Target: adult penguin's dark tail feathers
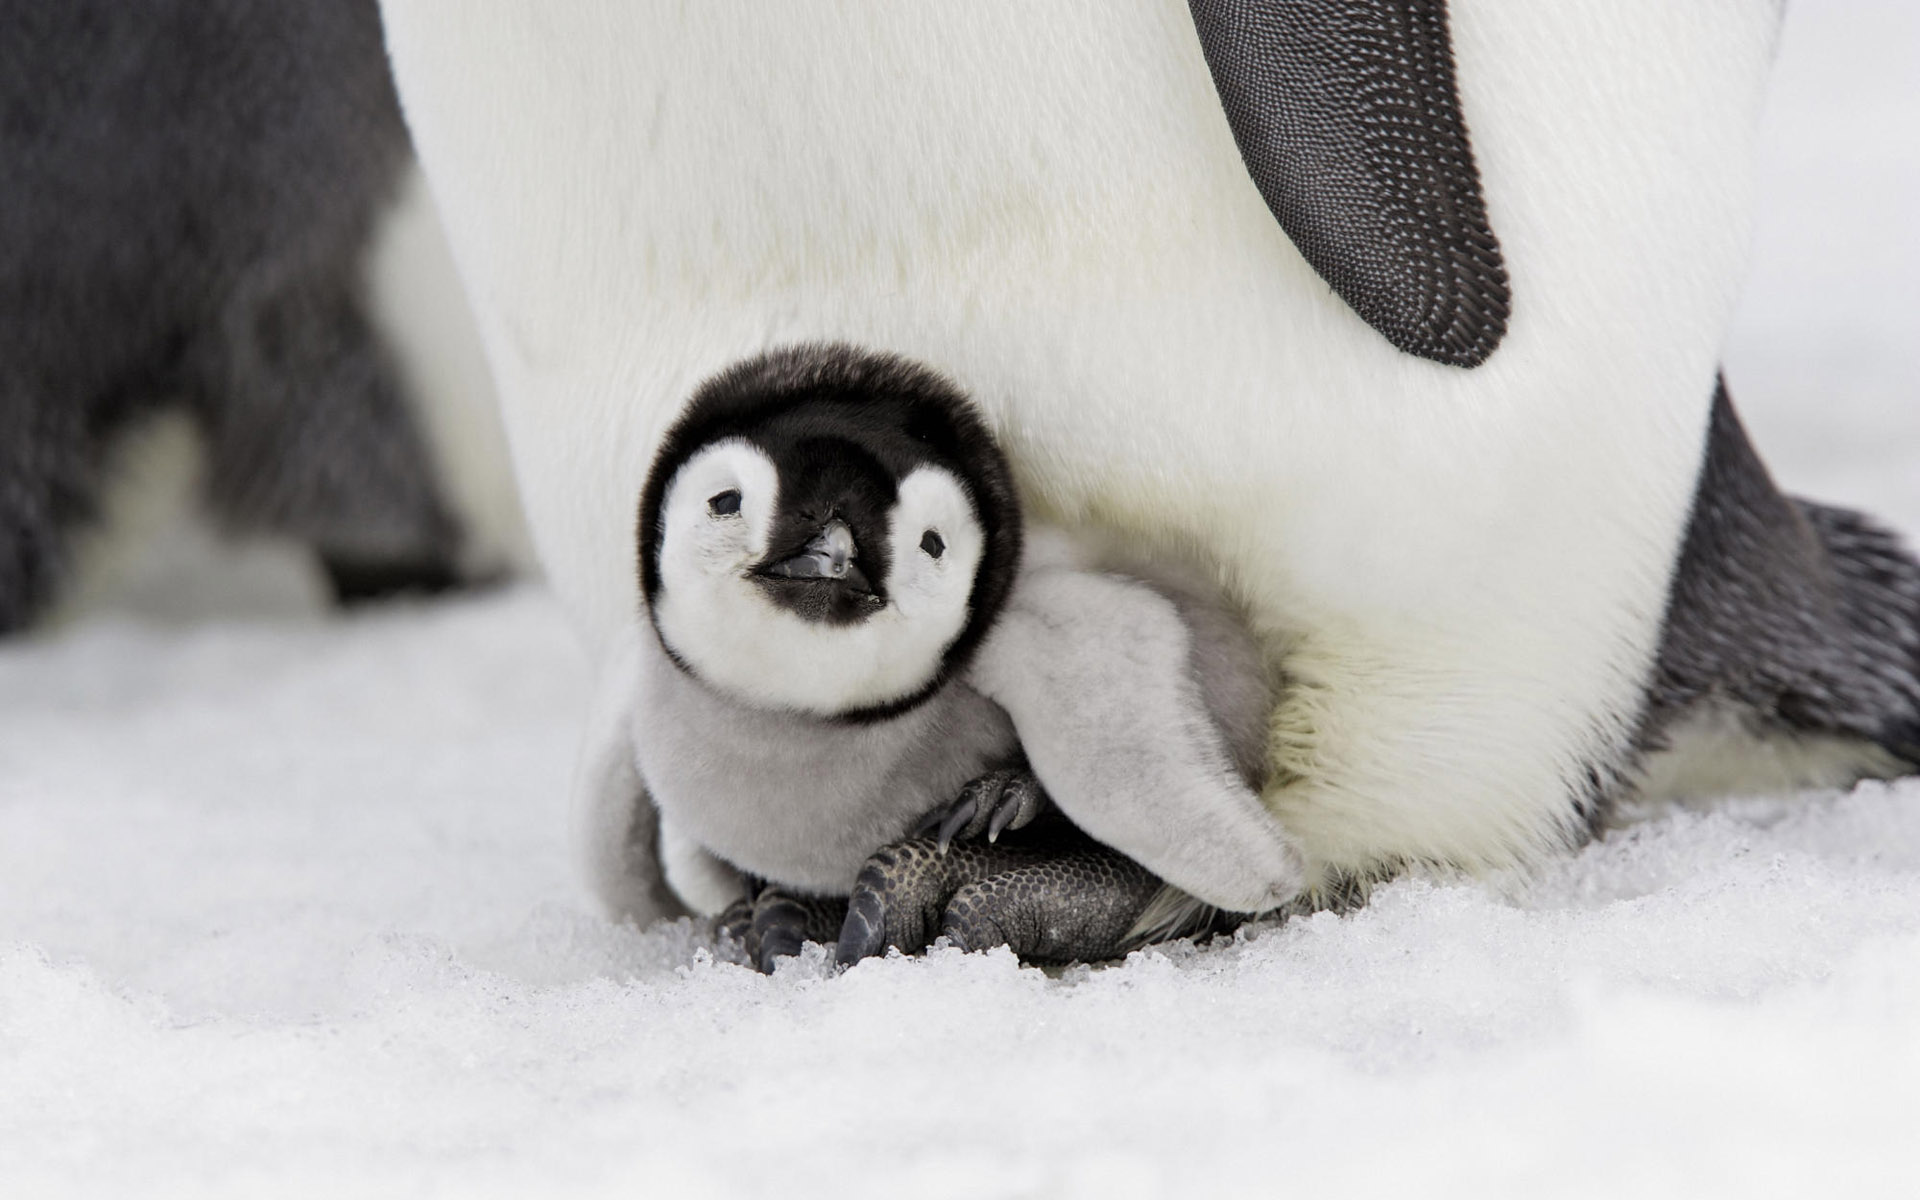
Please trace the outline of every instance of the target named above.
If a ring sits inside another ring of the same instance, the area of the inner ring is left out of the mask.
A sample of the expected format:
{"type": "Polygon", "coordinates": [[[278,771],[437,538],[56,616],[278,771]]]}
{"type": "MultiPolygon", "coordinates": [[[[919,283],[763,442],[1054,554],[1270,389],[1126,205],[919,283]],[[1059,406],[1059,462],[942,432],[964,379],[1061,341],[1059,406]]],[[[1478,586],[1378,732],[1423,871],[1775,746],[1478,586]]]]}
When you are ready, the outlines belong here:
{"type": "Polygon", "coordinates": [[[1705,712],[1732,718],[1755,737],[1855,741],[1884,750],[1882,769],[1861,768],[1860,774],[1920,769],[1920,563],[1896,535],[1859,513],[1785,496],[1779,491],[1745,434],[1722,379],[1716,389],[1701,476],[1672,586],[1643,728],[1643,746],[1663,750],[1679,722],[1705,712]]]}

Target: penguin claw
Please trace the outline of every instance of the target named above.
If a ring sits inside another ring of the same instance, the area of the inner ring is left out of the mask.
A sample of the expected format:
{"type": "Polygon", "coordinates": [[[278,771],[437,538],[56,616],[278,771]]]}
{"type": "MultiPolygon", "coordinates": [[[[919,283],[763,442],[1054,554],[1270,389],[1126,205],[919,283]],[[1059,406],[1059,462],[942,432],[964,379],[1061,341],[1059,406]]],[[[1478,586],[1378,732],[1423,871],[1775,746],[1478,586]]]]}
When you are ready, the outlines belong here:
{"type": "Polygon", "coordinates": [[[1019,767],[993,770],[969,782],[950,806],[927,815],[913,830],[911,836],[933,836],[942,855],[956,841],[972,841],[984,836],[989,843],[996,843],[1003,832],[1025,828],[1051,807],[1042,785],[1029,769],[1019,767]]]}
{"type": "Polygon", "coordinates": [[[987,828],[988,842],[997,842],[1001,833],[1009,829],[1018,830],[1026,827],[1048,809],[1050,803],[1037,778],[1030,771],[1019,771],[1003,785],[998,801],[987,828]]]}
{"type": "Polygon", "coordinates": [[[857,892],[849,903],[848,912],[836,943],[835,954],[837,964],[848,966],[863,959],[883,953],[887,945],[884,905],[873,891],[857,892]]]}
{"type": "Polygon", "coordinates": [[[725,909],[711,919],[711,933],[715,940],[744,944],[752,923],[755,896],[758,889],[751,889],[746,893],[741,895],[725,909]]]}
{"type": "Polygon", "coordinates": [[[949,810],[938,831],[936,839],[939,851],[942,855],[946,854],[956,835],[964,833],[969,839],[978,836],[974,830],[981,808],[975,785],[970,785],[961,797],[949,810]]]}
{"type": "Polygon", "coordinates": [[[748,960],[760,973],[771,974],[780,958],[797,956],[808,942],[827,943],[845,923],[845,902],[836,898],[811,897],[788,892],[770,884],[737,901],[715,919],[715,934],[740,942],[748,960]]]}

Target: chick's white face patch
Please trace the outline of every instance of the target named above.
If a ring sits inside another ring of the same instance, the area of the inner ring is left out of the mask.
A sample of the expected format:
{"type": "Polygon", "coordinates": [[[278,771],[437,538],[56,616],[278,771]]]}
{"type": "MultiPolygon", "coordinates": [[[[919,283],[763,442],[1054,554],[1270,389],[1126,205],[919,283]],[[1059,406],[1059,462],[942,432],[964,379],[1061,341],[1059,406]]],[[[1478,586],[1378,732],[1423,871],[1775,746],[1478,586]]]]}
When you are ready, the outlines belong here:
{"type": "Polygon", "coordinates": [[[670,483],[661,516],[655,622],[665,646],[701,680],[745,703],[832,716],[913,696],[938,675],[947,650],[966,626],[973,581],[984,553],[984,534],[966,490],[952,473],[937,467],[920,467],[901,480],[886,534],[891,555],[883,606],[856,624],[813,622],[773,602],[753,573],[765,557],[779,497],[778,470],[768,455],[746,442],[731,440],[713,444],[688,460],[670,483]]]}
{"type": "Polygon", "coordinates": [[[897,608],[904,619],[940,640],[939,653],[964,629],[972,585],[985,551],[984,532],[965,488],[953,474],[941,468],[926,465],[913,471],[900,484],[890,524],[891,568],[888,587],[889,608],[897,608]]]}
{"type": "Polygon", "coordinates": [[[766,454],[745,441],[729,440],[713,444],[689,459],[674,476],[661,511],[658,547],[662,592],[694,593],[719,581],[738,577],[765,554],[778,495],[778,472],[766,454]]]}

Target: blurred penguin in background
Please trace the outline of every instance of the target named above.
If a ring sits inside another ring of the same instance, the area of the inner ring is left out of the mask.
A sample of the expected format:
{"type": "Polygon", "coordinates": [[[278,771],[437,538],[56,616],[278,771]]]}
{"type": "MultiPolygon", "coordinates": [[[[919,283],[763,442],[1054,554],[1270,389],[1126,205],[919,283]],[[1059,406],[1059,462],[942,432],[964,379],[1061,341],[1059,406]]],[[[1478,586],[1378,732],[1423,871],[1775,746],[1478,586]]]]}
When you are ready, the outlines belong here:
{"type": "Polygon", "coordinates": [[[516,505],[495,503],[478,524],[505,534],[476,540],[453,497],[505,490],[507,474],[480,354],[416,179],[372,0],[0,0],[0,409],[0,633],[18,630],[46,613],[76,573],[76,536],[99,518],[112,474],[136,474],[122,445],[171,420],[191,433],[167,444],[174,458],[194,458],[206,510],[225,533],[287,537],[311,549],[335,598],[346,603],[401,592],[436,592],[519,561],[516,505]],[[422,421],[410,393],[461,391],[466,413],[422,421]],[[438,294],[417,273],[447,277],[438,294]],[[439,345],[408,356],[422,339],[439,345]]]}

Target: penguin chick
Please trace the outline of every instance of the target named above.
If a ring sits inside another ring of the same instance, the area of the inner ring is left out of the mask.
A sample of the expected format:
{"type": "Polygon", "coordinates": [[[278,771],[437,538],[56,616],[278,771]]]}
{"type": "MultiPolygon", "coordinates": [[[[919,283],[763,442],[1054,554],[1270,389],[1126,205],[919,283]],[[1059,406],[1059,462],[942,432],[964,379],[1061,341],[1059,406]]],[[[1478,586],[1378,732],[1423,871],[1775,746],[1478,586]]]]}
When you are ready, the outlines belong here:
{"type": "Polygon", "coordinates": [[[1004,457],[959,390],[928,369],[847,347],[810,345],[775,352],[729,369],[701,388],[664,442],[640,501],[639,569],[649,625],[636,639],[630,732],[638,781],[658,811],[658,854],[673,890],[698,910],[722,909],[743,889],[740,873],[815,896],[847,896],[875,851],[901,841],[927,814],[953,811],[947,834],[1022,825],[1039,812],[1040,787],[1081,831],[1208,903],[1245,912],[1290,899],[1301,879],[1297,853],[1253,792],[1268,692],[1244,683],[1261,659],[1244,631],[1238,653],[1208,652],[1193,635],[1211,630],[1147,584],[1076,564],[1056,543],[1023,567],[1021,518],[1004,457]],[[1024,757],[1039,787],[1020,786],[1024,757]]]}
{"type": "Polygon", "coordinates": [[[660,452],[641,502],[639,554],[651,638],[644,636],[633,726],[640,773],[660,810],[670,878],[683,893],[692,874],[682,839],[757,877],[818,894],[846,894],[867,856],[955,797],[973,777],[1018,760],[1018,738],[1005,713],[971,687],[953,683],[1004,606],[1020,561],[1020,517],[1004,459],[957,392],[933,374],[903,362],[832,347],[802,347],[742,363],[701,388],[660,452]]]}

